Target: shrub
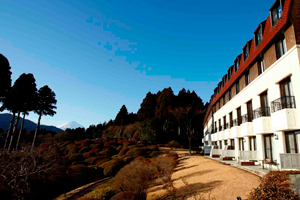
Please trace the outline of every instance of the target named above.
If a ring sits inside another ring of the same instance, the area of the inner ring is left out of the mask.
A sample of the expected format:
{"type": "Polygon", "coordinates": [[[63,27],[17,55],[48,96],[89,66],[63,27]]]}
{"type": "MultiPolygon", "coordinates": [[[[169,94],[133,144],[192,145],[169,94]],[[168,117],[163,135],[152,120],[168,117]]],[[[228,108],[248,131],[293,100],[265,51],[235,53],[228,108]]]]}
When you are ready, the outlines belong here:
{"type": "Polygon", "coordinates": [[[74,162],[75,161],[79,161],[83,159],[83,158],[81,154],[73,154],[69,156],[69,160],[74,162]]]}
{"type": "Polygon", "coordinates": [[[295,172],[283,171],[269,171],[263,178],[259,186],[253,190],[250,194],[248,198],[250,200],[266,200],[270,199],[283,200],[288,199],[299,200],[299,198],[296,192],[292,189],[290,187],[289,176],[287,175],[291,173],[295,173],[295,172]]]}
{"type": "Polygon", "coordinates": [[[136,157],[148,155],[147,154],[148,149],[143,147],[141,148],[136,148],[138,147],[131,149],[126,153],[126,156],[136,157]]]}
{"type": "Polygon", "coordinates": [[[162,155],[152,160],[152,163],[153,161],[155,168],[156,166],[157,176],[164,182],[162,183],[167,184],[171,182],[171,179],[173,171],[176,165],[176,161],[177,159],[175,155],[173,154],[167,155],[169,154],[164,154],[166,155],[162,155]]]}
{"type": "Polygon", "coordinates": [[[101,156],[99,156],[103,158],[100,158],[96,159],[94,164],[100,167],[102,164],[112,159],[105,157],[101,156]]]}
{"type": "Polygon", "coordinates": [[[84,162],[87,162],[91,164],[94,164],[97,159],[99,158],[97,157],[89,157],[91,158],[87,158],[84,162]]]}
{"type": "Polygon", "coordinates": [[[115,149],[119,152],[123,147],[123,146],[120,145],[115,149]]]}
{"type": "Polygon", "coordinates": [[[177,141],[173,140],[164,146],[174,148],[179,148],[180,146],[180,145],[177,141]]]}
{"type": "Polygon", "coordinates": [[[107,182],[103,184],[102,184],[97,187],[91,192],[85,195],[81,198],[78,199],[81,200],[90,200],[105,199],[109,199],[116,194],[112,187],[112,182],[111,180],[107,182]]]}
{"type": "Polygon", "coordinates": [[[90,151],[82,154],[83,158],[87,158],[85,159],[92,157],[94,157],[96,155],[93,151],[93,150],[90,151]]]}
{"type": "Polygon", "coordinates": [[[111,160],[109,161],[104,163],[99,166],[102,168],[103,168],[103,172],[104,176],[110,176],[114,175],[124,166],[124,162],[121,160],[111,160]]]}
{"type": "Polygon", "coordinates": [[[150,145],[152,146],[148,146],[149,149],[153,151],[159,151],[159,149],[157,145],[150,145]]]}
{"type": "Polygon", "coordinates": [[[123,161],[127,163],[125,164],[129,164],[133,159],[134,161],[134,158],[129,156],[127,156],[123,158],[123,161]]]}
{"type": "Polygon", "coordinates": [[[155,169],[152,165],[147,162],[139,160],[135,161],[134,161],[127,165],[119,171],[113,180],[113,187],[116,191],[125,192],[129,194],[133,194],[135,196],[142,196],[146,198],[148,185],[149,187],[150,180],[153,176],[155,169]]]}
{"type": "Polygon", "coordinates": [[[153,158],[154,157],[156,157],[160,155],[162,153],[159,151],[153,151],[149,156],[153,158]]]}
{"type": "Polygon", "coordinates": [[[129,149],[127,147],[123,147],[120,151],[118,155],[121,156],[125,155],[126,153],[129,149]]]}
{"type": "Polygon", "coordinates": [[[87,152],[91,149],[88,147],[84,147],[80,149],[79,153],[82,154],[87,152]]]}

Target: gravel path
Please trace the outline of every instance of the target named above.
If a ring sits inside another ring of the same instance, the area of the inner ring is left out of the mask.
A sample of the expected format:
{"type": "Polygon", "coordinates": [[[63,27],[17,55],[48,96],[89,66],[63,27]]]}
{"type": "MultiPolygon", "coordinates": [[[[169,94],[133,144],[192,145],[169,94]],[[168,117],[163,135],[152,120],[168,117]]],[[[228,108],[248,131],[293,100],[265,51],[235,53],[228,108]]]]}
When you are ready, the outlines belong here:
{"type": "MultiPolygon", "coordinates": [[[[222,200],[235,200],[237,196],[245,199],[251,190],[259,185],[261,178],[248,172],[242,170],[231,166],[226,165],[202,156],[188,156],[182,151],[178,151],[179,159],[179,163],[171,178],[174,180],[174,185],[177,189],[179,196],[191,196],[192,193],[202,194],[204,198],[208,199],[209,195],[211,199],[222,200]],[[184,184],[183,180],[187,181],[188,185],[184,184]]],[[[149,188],[148,193],[147,200],[158,199],[165,199],[163,198],[158,198],[167,194],[167,191],[163,189],[161,185],[149,188]]],[[[194,199],[193,196],[187,199],[194,199]]]]}

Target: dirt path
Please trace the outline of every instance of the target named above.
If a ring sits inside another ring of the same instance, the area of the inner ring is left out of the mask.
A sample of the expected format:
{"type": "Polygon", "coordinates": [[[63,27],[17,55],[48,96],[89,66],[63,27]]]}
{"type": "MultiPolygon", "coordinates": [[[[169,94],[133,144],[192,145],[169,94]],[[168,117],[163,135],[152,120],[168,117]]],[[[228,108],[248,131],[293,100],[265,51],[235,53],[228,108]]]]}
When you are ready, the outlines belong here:
{"type": "MultiPolygon", "coordinates": [[[[251,190],[259,185],[261,178],[248,172],[242,170],[231,166],[226,165],[202,156],[187,156],[186,152],[178,151],[179,159],[179,163],[171,178],[174,180],[174,185],[177,189],[179,195],[182,196],[189,195],[193,193],[202,194],[207,200],[210,194],[211,199],[222,200],[234,200],[238,197],[245,199],[251,190]],[[184,184],[183,180],[187,181],[188,187],[184,184]]],[[[147,200],[158,199],[164,199],[162,198],[158,198],[166,195],[167,191],[163,189],[161,185],[150,188],[148,193],[147,200]]],[[[187,199],[195,199],[191,197],[187,199]]]]}

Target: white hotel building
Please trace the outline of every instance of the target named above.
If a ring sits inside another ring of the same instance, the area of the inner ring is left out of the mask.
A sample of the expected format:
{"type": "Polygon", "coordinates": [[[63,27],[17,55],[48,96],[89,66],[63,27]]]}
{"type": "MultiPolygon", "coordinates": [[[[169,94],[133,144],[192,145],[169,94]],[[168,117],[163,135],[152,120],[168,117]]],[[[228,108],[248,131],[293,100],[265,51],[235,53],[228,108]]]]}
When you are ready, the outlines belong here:
{"type": "Polygon", "coordinates": [[[270,9],[269,15],[266,20],[260,23],[255,30],[253,38],[247,42],[243,48],[242,53],[235,58],[233,64],[228,70],[215,90],[211,98],[210,103],[204,122],[204,136],[203,141],[206,146],[212,146],[211,156],[229,159],[234,158],[249,164],[253,163],[260,164],[267,168],[282,169],[300,169],[300,0],[276,0],[270,9]]]}

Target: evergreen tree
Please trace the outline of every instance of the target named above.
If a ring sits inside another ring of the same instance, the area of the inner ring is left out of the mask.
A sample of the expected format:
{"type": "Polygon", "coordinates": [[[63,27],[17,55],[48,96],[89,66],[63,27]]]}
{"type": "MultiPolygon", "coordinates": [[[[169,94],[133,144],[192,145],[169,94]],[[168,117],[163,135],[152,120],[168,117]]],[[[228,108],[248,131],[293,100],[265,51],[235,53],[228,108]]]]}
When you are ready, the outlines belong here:
{"type": "MultiPolygon", "coordinates": [[[[14,126],[10,139],[8,150],[9,152],[15,134],[17,130],[21,112],[24,112],[24,116],[28,111],[32,110],[34,105],[35,105],[36,93],[37,89],[36,88],[35,79],[33,75],[31,74],[26,74],[24,73],[20,75],[20,76],[15,82],[12,88],[15,98],[17,98],[14,103],[14,106],[18,114],[14,126]]],[[[24,123],[24,119],[23,117],[23,121],[24,123]]]]}
{"type": "Polygon", "coordinates": [[[34,145],[36,138],[37,132],[38,134],[41,119],[42,115],[47,115],[52,116],[57,113],[53,110],[57,108],[56,106],[55,106],[57,102],[55,93],[46,85],[39,89],[38,94],[37,102],[34,112],[39,115],[39,117],[33,141],[31,150],[33,150],[34,145]]]}
{"type": "Polygon", "coordinates": [[[3,100],[9,93],[9,91],[11,87],[11,82],[12,82],[11,78],[11,74],[12,74],[10,70],[11,70],[10,64],[7,58],[1,54],[0,55],[0,103],[4,101],[3,100]]]}
{"type": "Polygon", "coordinates": [[[150,92],[148,92],[146,96],[143,100],[143,101],[140,106],[140,108],[137,113],[137,116],[139,121],[143,121],[147,119],[150,119],[155,117],[155,110],[157,103],[157,95],[150,92]]]}
{"type": "Polygon", "coordinates": [[[175,97],[173,92],[171,88],[169,87],[170,88],[165,88],[159,95],[157,99],[157,103],[155,113],[155,117],[158,118],[162,119],[166,119],[168,115],[168,108],[169,106],[173,106],[174,102],[174,97],[175,97]]]}
{"type": "Polygon", "coordinates": [[[22,90],[19,92],[19,96],[23,97],[21,98],[20,99],[20,111],[23,112],[23,117],[21,125],[19,132],[18,139],[16,145],[16,150],[17,150],[19,143],[21,134],[23,130],[25,119],[25,115],[27,115],[30,113],[29,112],[33,111],[37,103],[37,89],[34,76],[32,75],[34,74],[26,74],[24,78],[24,82],[22,86],[22,90]]]}
{"type": "Polygon", "coordinates": [[[114,122],[115,125],[120,125],[122,126],[127,124],[128,120],[128,113],[127,109],[125,105],[123,105],[120,110],[118,114],[117,114],[115,119],[114,122]]]}

